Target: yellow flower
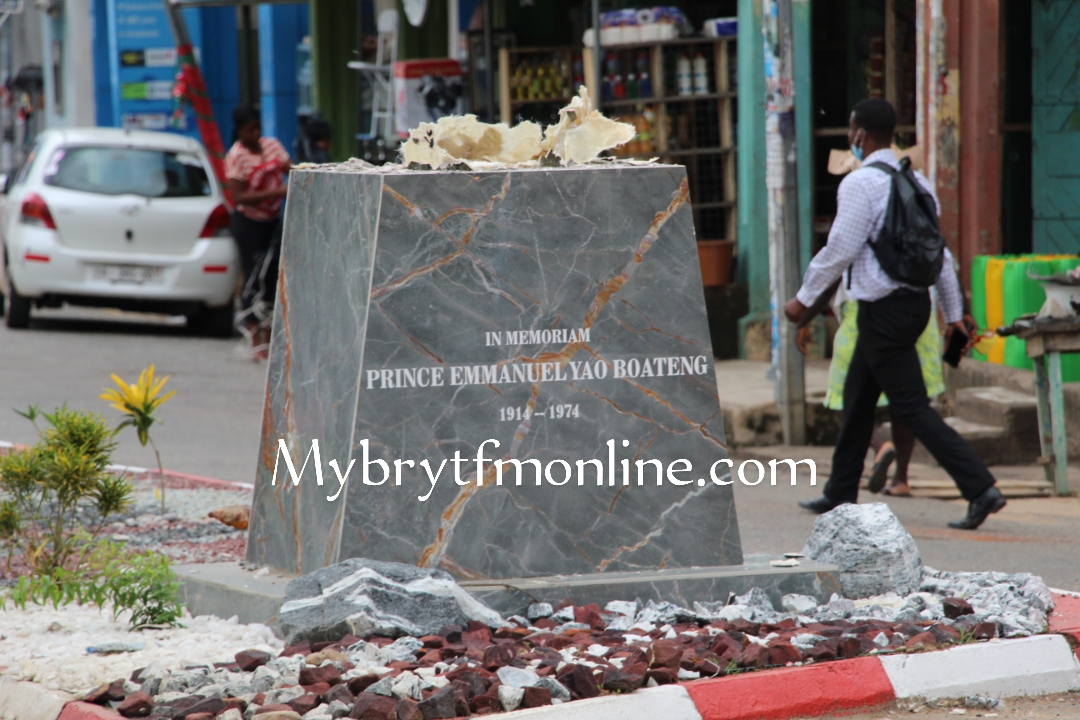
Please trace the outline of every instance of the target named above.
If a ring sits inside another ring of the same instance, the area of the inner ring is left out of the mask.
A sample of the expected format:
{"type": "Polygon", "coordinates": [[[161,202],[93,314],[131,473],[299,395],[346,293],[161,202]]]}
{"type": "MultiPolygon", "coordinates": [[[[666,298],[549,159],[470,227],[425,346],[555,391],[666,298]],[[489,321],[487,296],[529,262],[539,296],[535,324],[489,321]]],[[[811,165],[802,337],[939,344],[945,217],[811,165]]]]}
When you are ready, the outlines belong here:
{"type": "Polygon", "coordinates": [[[136,428],[140,442],[144,447],[148,441],[148,430],[156,420],[153,414],[157,408],[175,394],[175,390],[159,395],[169,376],[158,379],[154,378],[154,365],[150,365],[140,375],[137,383],[129,384],[115,374],[110,375],[119,389],[105,389],[100,398],[110,403],[112,407],[130,416],[118,429],[130,424],[136,428]]]}

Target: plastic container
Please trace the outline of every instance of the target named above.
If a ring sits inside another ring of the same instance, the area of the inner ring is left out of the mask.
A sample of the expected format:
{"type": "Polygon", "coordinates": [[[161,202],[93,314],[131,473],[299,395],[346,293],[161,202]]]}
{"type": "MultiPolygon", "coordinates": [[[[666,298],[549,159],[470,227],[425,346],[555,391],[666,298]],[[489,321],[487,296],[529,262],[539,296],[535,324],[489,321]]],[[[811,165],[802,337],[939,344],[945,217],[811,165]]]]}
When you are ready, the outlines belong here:
{"type": "Polygon", "coordinates": [[[681,54],[677,62],[677,87],[679,96],[688,96],[693,94],[693,82],[691,61],[685,54],[681,54]]]}
{"type": "Polygon", "coordinates": [[[693,76],[694,94],[704,95],[709,93],[708,68],[707,62],[702,54],[698,53],[695,57],[692,64],[693,72],[693,76]]]}
{"type": "Polygon", "coordinates": [[[714,18],[705,21],[703,28],[705,36],[712,38],[727,37],[737,35],[737,17],[727,17],[725,18],[714,18]]]}

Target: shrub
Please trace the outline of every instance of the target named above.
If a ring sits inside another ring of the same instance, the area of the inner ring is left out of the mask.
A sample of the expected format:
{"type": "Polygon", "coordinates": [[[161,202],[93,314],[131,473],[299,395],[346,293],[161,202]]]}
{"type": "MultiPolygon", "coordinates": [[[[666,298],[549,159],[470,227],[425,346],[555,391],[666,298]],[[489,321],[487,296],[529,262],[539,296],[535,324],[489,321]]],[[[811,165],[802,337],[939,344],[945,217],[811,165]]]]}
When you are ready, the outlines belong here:
{"type": "MultiPolygon", "coordinates": [[[[125,610],[131,610],[130,625],[134,628],[177,624],[183,609],[177,601],[179,585],[166,557],[156,553],[131,551],[121,543],[103,540],[95,544],[82,569],[76,572],[60,568],[50,574],[22,577],[10,591],[10,600],[22,610],[29,601],[40,605],[51,604],[56,608],[73,602],[103,606],[111,602],[114,620],[125,610]]],[[[0,610],[6,603],[0,596],[0,610]]]]}
{"type": "MultiPolygon", "coordinates": [[[[99,414],[62,408],[42,415],[49,425],[35,446],[11,452],[0,458],[0,537],[8,549],[8,567],[16,550],[35,574],[51,575],[60,570],[78,571],[89,553],[108,516],[130,507],[132,487],[125,479],[111,475],[106,469],[115,444],[112,431],[99,414]]],[[[32,408],[26,415],[34,422],[38,413],[32,408]]]]}

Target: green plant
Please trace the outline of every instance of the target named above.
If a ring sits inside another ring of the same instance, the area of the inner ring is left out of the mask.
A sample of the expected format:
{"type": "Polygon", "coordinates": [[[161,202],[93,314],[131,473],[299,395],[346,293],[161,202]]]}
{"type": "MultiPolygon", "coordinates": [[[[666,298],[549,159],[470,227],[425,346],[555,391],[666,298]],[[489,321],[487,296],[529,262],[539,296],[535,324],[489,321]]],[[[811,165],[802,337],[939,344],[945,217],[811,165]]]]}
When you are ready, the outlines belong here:
{"type": "MultiPolygon", "coordinates": [[[[16,550],[35,574],[52,576],[59,570],[78,571],[109,516],[130,507],[132,487],[125,479],[111,475],[106,470],[114,445],[112,431],[101,416],[95,413],[69,410],[65,405],[52,413],[41,413],[50,426],[41,432],[39,443],[0,457],[0,537],[8,551],[8,568],[16,550]]],[[[35,407],[23,415],[35,422],[39,412],[35,407]]]]}
{"type": "MultiPolygon", "coordinates": [[[[95,545],[82,570],[77,572],[60,568],[49,574],[22,577],[10,591],[8,597],[15,606],[23,610],[28,603],[58,607],[74,602],[102,607],[111,604],[114,620],[125,610],[131,611],[130,625],[134,628],[177,624],[182,612],[178,599],[179,585],[166,557],[155,553],[130,551],[121,543],[103,540],[95,545]]],[[[0,610],[6,607],[6,599],[0,595],[0,610]]]]}
{"type": "Polygon", "coordinates": [[[176,394],[175,390],[159,395],[170,375],[155,381],[154,374],[155,366],[152,364],[141,372],[137,383],[128,384],[115,374],[110,375],[119,389],[105,389],[100,397],[129,417],[117,426],[117,432],[127,426],[135,427],[140,444],[145,447],[149,443],[154,451],[159,470],[161,511],[165,514],[165,486],[164,473],[158,448],[149,434],[149,429],[157,420],[154,414],[157,408],[176,394]]]}

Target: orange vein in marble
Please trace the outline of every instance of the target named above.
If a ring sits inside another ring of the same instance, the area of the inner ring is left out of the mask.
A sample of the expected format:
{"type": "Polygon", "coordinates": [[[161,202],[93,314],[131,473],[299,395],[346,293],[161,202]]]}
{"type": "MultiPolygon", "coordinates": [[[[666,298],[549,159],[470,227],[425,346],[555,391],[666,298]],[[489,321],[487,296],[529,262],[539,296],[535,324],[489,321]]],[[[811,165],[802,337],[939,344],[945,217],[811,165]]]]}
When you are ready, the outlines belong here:
{"type": "MultiPolygon", "coordinates": [[[[451,539],[458,520],[463,513],[470,498],[483,487],[483,480],[493,481],[497,471],[493,462],[486,471],[480,482],[470,482],[459,489],[457,497],[442,513],[440,525],[434,542],[425,548],[417,564],[421,567],[434,567],[441,563],[446,549],[451,539]]],[[[534,384],[527,406],[527,417],[518,425],[510,448],[507,454],[502,457],[504,461],[515,457],[530,428],[540,388],[534,384]]]]}
{"type": "MultiPolygon", "coordinates": [[[[462,255],[467,255],[466,248],[470,242],[480,220],[490,214],[496,204],[505,198],[510,186],[510,173],[505,178],[500,192],[491,197],[482,209],[456,208],[443,214],[433,222],[427,221],[430,226],[445,236],[453,243],[458,246],[456,250],[443,257],[410,271],[399,277],[391,279],[373,288],[371,294],[372,299],[380,297],[438,269],[462,255]],[[446,218],[461,214],[470,215],[470,226],[460,239],[455,238],[440,227],[446,218]]],[[[388,186],[384,186],[385,192],[407,208],[414,217],[424,219],[422,209],[388,186]]],[[[477,264],[476,259],[469,256],[470,260],[477,264]]]]}

